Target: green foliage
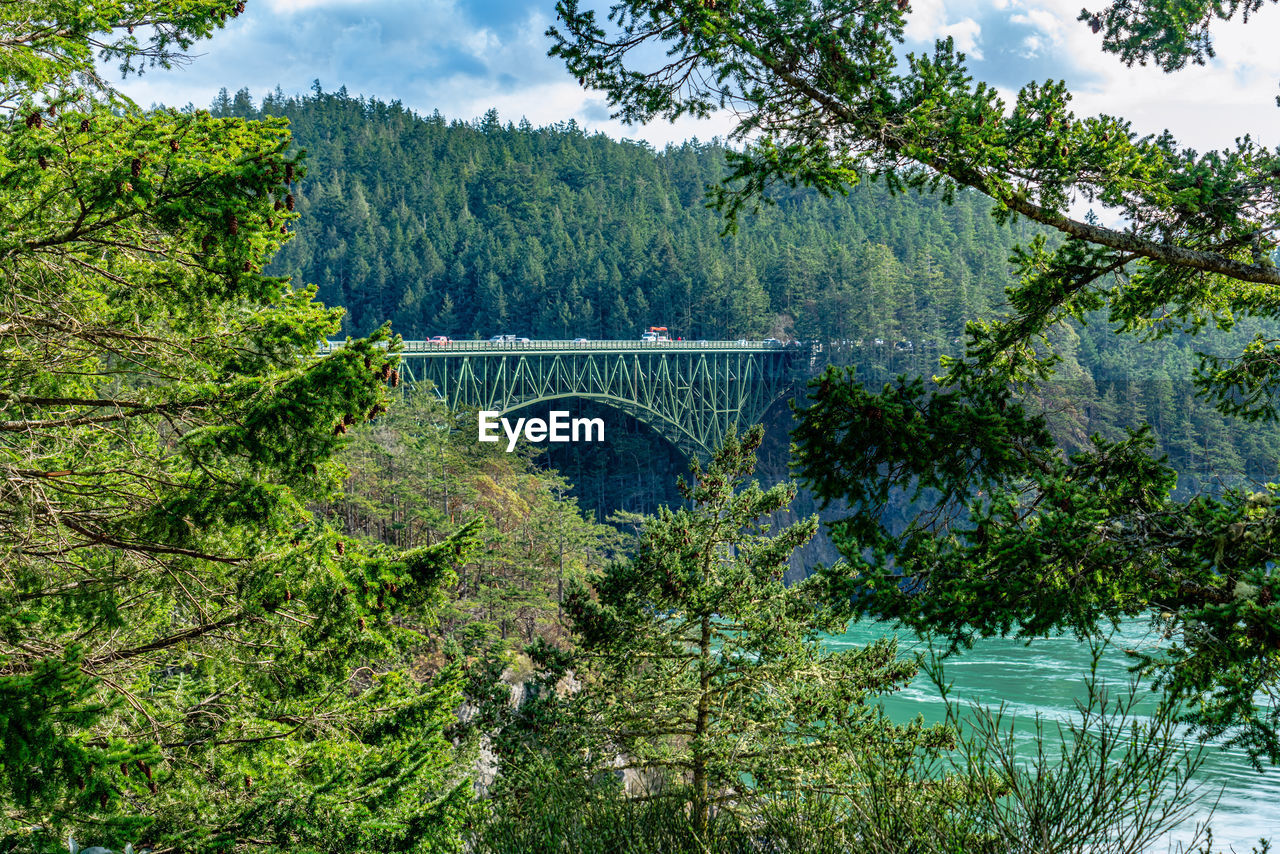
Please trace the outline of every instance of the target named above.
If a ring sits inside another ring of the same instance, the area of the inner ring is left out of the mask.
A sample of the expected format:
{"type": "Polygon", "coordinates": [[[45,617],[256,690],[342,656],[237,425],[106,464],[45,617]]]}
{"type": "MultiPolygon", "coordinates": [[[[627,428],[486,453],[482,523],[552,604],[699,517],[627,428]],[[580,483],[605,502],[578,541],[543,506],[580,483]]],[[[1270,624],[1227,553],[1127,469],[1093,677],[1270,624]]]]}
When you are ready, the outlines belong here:
{"type": "Polygon", "coordinates": [[[306,505],[330,494],[341,472],[333,459],[347,427],[382,411],[399,342],[384,327],[321,360],[315,343],[337,331],[341,312],[315,303],[313,290],[261,272],[296,220],[292,191],[305,173],[282,120],[253,121],[163,110],[145,114],[102,86],[91,88],[95,54],[132,68],[180,61],[182,51],[240,9],[220,0],[169,2],[48,2],[5,5],[0,71],[9,118],[0,128],[0,249],[6,269],[1,293],[0,510],[0,849],[44,852],[62,850],[66,835],[178,851],[429,851],[454,847],[468,790],[450,731],[463,682],[455,664],[426,684],[406,677],[408,647],[400,615],[429,624],[475,543],[473,527],[408,552],[352,547],[314,519],[306,505]]]}
{"type": "Polygon", "coordinates": [[[847,741],[880,737],[912,748],[941,743],[946,734],[914,726],[890,725],[867,698],[902,685],[916,672],[913,663],[899,659],[893,642],[882,642],[852,653],[824,650],[819,634],[841,630],[846,623],[815,597],[813,583],[785,586],[782,579],[790,554],[813,534],[817,520],[810,519],[772,533],[765,519],[787,506],[795,490],[785,483],[765,491],[747,482],[763,432],[757,428],[725,442],[704,469],[694,464],[694,482],[683,489],[691,507],[661,510],[645,522],[634,559],[613,565],[568,595],[566,605],[584,663],[599,680],[586,688],[595,727],[625,759],[625,766],[653,776],[654,789],[689,805],[693,833],[706,834],[714,811],[746,815],[776,793],[820,791],[838,783],[847,741]]]}
{"type": "MultiPolygon", "coordinates": [[[[1110,684],[1097,673],[1106,642],[1091,643],[1092,661],[1077,702],[1077,714],[1051,724],[1037,714],[1029,723],[1002,705],[996,710],[953,700],[941,660],[934,654],[924,666],[945,702],[947,725],[964,734],[955,751],[938,758],[936,766],[918,765],[914,773],[933,779],[949,771],[965,782],[961,799],[950,802],[981,848],[970,843],[956,850],[1063,852],[1143,852],[1161,846],[1175,827],[1186,835],[1181,843],[1189,850],[1213,838],[1206,822],[1189,823],[1215,795],[1197,776],[1207,748],[1187,746],[1176,708],[1152,710],[1148,692],[1135,679],[1127,685],[1110,684]]],[[[894,836],[881,837],[892,847],[894,836]]]]}
{"type": "MultiPolygon", "coordinates": [[[[938,659],[927,667],[946,704],[945,726],[890,725],[875,702],[877,693],[895,690],[914,675],[917,662],[898,659],[892,640],[836,655],[822,650],[814,633],[844,625],[817,577],[786,590],[777,583],[780,558],[812,529],[809,521],[768,536],[756,515],[785,505],[789,488],[742,487],[759,434],[755,431],[721,449],[688,490],[694,506],[647,518],[634,560],[613,566],[573,594],[568,605],[581,648],[567,652],[541,644],[530,650],[541,667],[515,705],[500,691],[477,706],[495,729],[491,747],[498,768],[469,844],[478,852],[752,852],[874,852],[1143,851],[1190,815],[1204,795],[1194,778],[1203,753],[1187,749],[1173,708],[1145,715],[1143,690],[1112,692],[1091,673],[1077,717],[1050,727],[1039,718],[1018,730],[1005,710],[965,709],[953,700],[938,659]]],[[[1095,672],[1102,646],[1094,646],[1095,672]]]]}
{"type": "Polygon", "coordinates": [[[1098,12],[1082,11],[1078,19],[1087,22],[1094,34],[1102,32],[1102,49],[1117,54],[1130,67],[1136,62],[1143,65],[1153,60],[1165,71],[1179,70],[1189,60],[1200,66],[1215,55],[1209,31],[1215,19],[1230,20],[1239,15],[1245,22],[1265,5],[1264,0],[1229,0],[1225,2],[1146,0],[1142,2],[1114,2],[1098,12]]]}
{"type": "MultiPolygon", "coordinates": [[[[825,854],[836,851],[1004,854],[1011,851],[1133,853],[1150,850],[1171,830],[1190,818],[1210,793],[1194,778],[1204,753],[1186,748],[1176,721],[1168,714],[1145,719],[1138,707],[1144,692],[1134,687],[1115,696],[1091,678],[1078,716],[1054,726],[1040,719],[1016,728],[1008,711],[963,706],[947,697],[947,724],[964,735],[950,751],[913,751],[894,741],[847,742],[849,760],[841,769],[856,776],[856,783],[803,793],[779,792],[751,803],[750,810],[716,811],[699,834],[684,804],[675,799],[628,796],[613,773],[588,773],[548,754],[524,754],[514,770],[525,787],[524,798],[504,789],[473,837],[474,851],[508,854],[554,850],[576,852],[743,854],[762,851],[825,854]]],[[[1206,827],[1183,828],[1205,854],[1214,850],[1206,827]]],[[[930,674],[941,680],[940,666],[930,674]]]]}
{"type": "Polygon", "coordinates": [[[1029,82],[1009,105],[986,83],[974,81],[950,40],[938,42],[932,55],[902,54],[900,47],[909,4],[785,3],[750,0],[724,4],[630,0],[612,5],[605,22],[573,0],[557,4],[561,22],[547,30],[570,73],[605,93],[621,118],[634,121],[704,114],[729,105],[741,117],[733,135],[750,142],[714,195],[718,207],[732,216],[775,183],[838,192],[867,175],[897,188],[941,189],[948,198],[961,186],[990,195],[1004,216],[1019,215],[1063,233],[1062,246],[1021,266],[1022,285],[1010,299],[1042,289],[1039,277],[1046,265],[1053,269],[1055,300],[1038,311],[1017,316],[1037,332],[1059,316],[1097,302],[1102,280],[1133,264],[1110,300],[1121,322],[1177,326],[1271,305],[1280,276],[1271,258],[1276,248],[1274,192],[1280,157],[1244,138],[1231,150],[1204,154],[1180,149],[1169,135],[1136,139],[1127,122],[1110,116],[1078,117],[1069,110],[1070,94],[1062,82],[1029,82]],[[1073,192],[1111,208],[1129,224],[1121,231],[1069,216],[1067,206],[1073,192]],[[666,59],[656,63],[649,45],[665,47],[666,59]]]}
{"type": "Polygon", "coordinates": [[[1034,638],[1066,630],[1085,638],[1119,617],[1150,614],[1171,642],[1163,652],[1139,656],[1134,662],[1168,689],[1170,699],[1198,699],[1188,713],[1207,735],[1228,733],[1257,757],[1278,757],[1275,730],[1280,720],[1275,704],[1254,705],[1255,692],[1265,692],[1276,677],[1277,585],[1269,570],[1272,492],[1228,491],[1218,498],[1198,496],[1184,503],[1170,499],[1175,475],[1165,462],[1152,459],[1153,439],[1145,428],[1113,443],[1094,436],[1089,449],[1064,456],[1045,429],[1043,418],[1030,416],[1005,385],[964,373],[956,386],[929,395],[922,382],[901,380],[873,394],[831,371],[813,384],[813,403],[794,434],[797,465],[805,481],[824,501],[848,500],[851,512],[833,526],[833,537],[848,563],[822,570],[836,598],[857,615],[893,617],[920,631],[941,632],[957,645],[995,634],[1034,638]],[[907,490],[919,503],[903,529],[885,523],[885,498],[893,488],[907,490]]]}
{"type": "Polygon", "coordinates": [[[887,323],[908,337],[927,336],[949,341],[962,332],[964,321],[1002,298],[1007,256],[1020,230],[998,227],[987,217],[988,203],[973,195],[959,197],[953,210],[936,201],[893,198],[877,186],[848,199],[819,200],[803,192],[790,193],[734,237],[722,237],[722,221],[702,204],[706,186],[724,177],[724,144],[693,142],[658,150],[585,132],[571,122],[542,128],[484,120],[470,124],[414,114],[399,104],[318,91],[302,98],[268,93],[256,109],[246,90],[212,104],[214,115],[289,118],[294,141],[308,151],[308,174],[295,191],[298,209],[314,224],[291,240],[270,269],[322,284],[321,299],[350,308],[343,332],[364,335],[389,318],[407,339],[440,334],[463,338],[509,331],[547,338],[634,338],[650,323],[661,323],[686,339],[755,337],[788,330],[801,337],[874,335],[887,323]],[[927,320],[920,311],[968,279],[970,294],[927,320]],[[828,299],[846,300],[851,311],[833,317],[828,299]],[[933,270],[935,286],[925,289],[915,270],[933,270]],[[873,280],[871,294],[860,295],[862,281],[873,280]]]}
{"type": "MultiPolygon", "coordinates": [[[[1030,82],[1007,104],[988,84],[974,81],[950,40],[939,41],[930,55],[903,55],[899,48],[909,4],[783,3],[748,0],[724,4],[630,0],[613,4],[604,23],[574,0],[563,0],[552,50],[577,77],[604,91],[621,116],[636,121],[732,106],[740,117],[735,135],[750,142],[713,198],[731,217],[774,185],[804,184],[831,194],[867,175],[897,189],[941,190],[946,198],[965,186],[991,197],[1000,220],[1023,217],[1062,234],[1056,246],[1039,237],[1012,255],[1019,282],[1008,289],[1008,315],[969,327],[965,360],[950,360],[937,395],[905,379],[870,395],[829,374],[818,382],[818,399],[799,435],[800,473],[825,499],[850,499],[853,513],[837,528],[849,567],[827,573],[834,592],[859,613],[898,617],[919,630],[938,629],[960,644],[974,634],[1017,632],[1032,637],[1060,627],[1095,636],[1111,621],[1151,609],[1169,641],[1161,651],[1136,658],[1173,703],[1189,699],[1188,717],[1204,735],[1227,734],[1258,758],[1280,763],[1280,605],[1276,601],[1273,489],[1171,498],[1175,477],[1146,430],[1073,442],[1075,453],[1048,444],[1044,424],[1011,404],[1009,382],[1033,395],[1052,393],[1054,372],[1067,367],[1062,322],[1096,319],[1145,340],[1233,327],[1241,316],[1276,317],[1279,155],[1243,137],[1230,149],[1202,153],[1180,148],[1170,134],[1138,139],[1120,117],[1074,115],[1063,82],[1030,82]],[[874,496],[889,484],[919,494],[919,512],[902,529],[883,526],[874,496]],[[1104,205],[1127,224],[1122,231],[1070,215],[1072,195],[1104,205]],[[656,64],[652,44],[667,48],[656,64]]],[[[1117,2],[1105,13],[1106,44],[1128,60],[1153,56],[1170,68],[1207,53],[1206,22],[1254,11],[1260,3],[1178,4],[1117,2]]],[[[1214,351],[1202,364],[1196,383],[1223,413],[1269,417],[1276,373],[1268,366],[1274,334],[1263,334],[1239,356],[1214,351]]],[[[1235,463],[1214,436],[1173,415],[1171,428],[1181,452],[1235,463]]],[[[1169,414],[1176,394],[1165,381],[1138,392],[1169,414]]],[[[1265,480],[1274,473],[1274,453],[1259,470],[1265,480]]]]}
{"type": "Polygon", "coordinates": [[[618,545],[617,531],[584,518],[569,493],[569,485],[555,472],[540,470],[528,456],[474,441],[475,413],[452,413],[426,388],[400,395],[376,421],[355,428],[338,459],[349,471],[342,496],[319,506],[320,514],[350,535],[386,545],[406,555],[465,530],[473,531],[478,544],[448,583],[446,600],[431,609],[432,620],[424,622],[402,613],[407,625],[428,636],[437,654],[446,638],[468,656],[506,655],[537,639],[563,640],[559,606],[566,583],[582,578],[589,570],[603,564],[618,545]]]}
{"type": "MultiPolygon", "coordinates": [[[[344,331],[370,333],[391,316],[402,335],[418,338],[439,333],[459,338],[515,330],[542,337],[632,337],[655,318],[687,339],[779,335],[823,342],[822,361],[859,367],[859,377],[876,387],[900,372],[933,372],[940,354],[960,355],[965,322],[996,314],[1012,281],[1007,261],[1018,241],[1032,241],[1022,256],[1047,270],[1078,264],[1074,254],[1051,264],[1054,244],[1034,242],[1037,232],[1025,222],[995,223],[991,202],[975,192],[958,191],[949,207],[938,198],[891,194],[883,184],[862,183],[845,196],[824,198],[803,189],[778,188],[775,205],[747,220],[733,237],[721,236],[723,221],[703,204],[705,187],[725,178],[725,145],[692,142],[660,151],[584,133],[571,123],[542,128],[486,120],[469,124],[415,115],[398,104],[317,91],[302,98],[269,93],[257,108],[245,90],[215,100],[214,115],[243,118],[288,117],[296,144],[309,150],[307,176],[292,189],[298,208],[312,225],[290,239],[268,269],[322,284],[321,298],[348,307],[344,331]]],[[[1125,428],[1146,421],[1180,477],[1177,495],[1247,479],[1269,480],[1280,443],[1270,431],[1243,431],[1217,412],[1189,380],[1201,350],[1224,361],[1202,371],[1230,370],[1240,382],[1265,383],[1271,361],[1262,354],[1245,362],[1228,357],[1256,338],[1278,338],[1277,324],[1239,316],[1213,346],[1179,331],[1141,348],[1116,341],[1096,293],[1092,302],[1081,299],[1081,320],[1048,333],[1063,360],[1043,395],[1057,412],[1049,428],[1068,450],[1087,450],[1090,433],[1119,441],[1125,428]]],[[[581,503],[603,518],[617,508],[646,512],[675,497],[654,487],[673,466],[636,441],[618,442],[628,423],[609,420],[610,446],[552,455],[553,464],[570,477],[581,503]]],[[[1059,288],[1042,275],[1034,287],[1020,288],[1017,305],[1037,316],[1061,296],[1059,288]]]]}

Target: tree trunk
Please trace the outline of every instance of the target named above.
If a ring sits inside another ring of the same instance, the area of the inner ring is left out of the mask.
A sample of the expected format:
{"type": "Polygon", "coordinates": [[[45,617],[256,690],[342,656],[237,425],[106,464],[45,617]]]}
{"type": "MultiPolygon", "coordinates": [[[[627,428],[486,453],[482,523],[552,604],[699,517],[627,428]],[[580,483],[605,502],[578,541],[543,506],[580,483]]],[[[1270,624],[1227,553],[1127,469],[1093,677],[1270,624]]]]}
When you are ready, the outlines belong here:
{"type": "Polygon", "coordinates": [[[707,761],[705,739],[708,730],[711,638],[710,616],[704,615],[701,620],[701,634],[699,644],[699,683],[698,706],[692,750],[693,790],[693,826],[700,841],[705,840],[709,816],[709,796],[706,772],[707,761]]]}

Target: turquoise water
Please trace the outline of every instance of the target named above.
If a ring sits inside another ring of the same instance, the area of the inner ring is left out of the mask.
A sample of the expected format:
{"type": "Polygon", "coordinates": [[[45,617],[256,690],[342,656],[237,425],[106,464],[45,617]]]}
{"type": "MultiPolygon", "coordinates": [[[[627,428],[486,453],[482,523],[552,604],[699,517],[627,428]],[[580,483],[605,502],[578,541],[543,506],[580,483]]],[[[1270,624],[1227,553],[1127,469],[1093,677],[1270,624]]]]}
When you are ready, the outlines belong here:
{"type": "MultiPolygon", "coordinates": [[[[946,660],[946,680],[952,683],[952,699],[967,705],[969,700],[994,707],[1004,703],[1007,713],[1028,724],[1035,714],[1061,722],[1077,717],[1076,702],[1086,696],[1085,681],[1091,658],[1089,647],[1069,637],[1038,640],[1028,646],[1013,640],[992,639],[980,642],[973,648],[946,660]]],[[[1242,750],[1209,745],[1199,775],[1214,795],[1223,791],[1212,817],[1215,850],[1248,852],[1260,837],[1269,837],[1280,851],[1280,767],[1255,772],[1242,750]]],[[[945,714],[938,688],[922,673],[904,690],[884,699],[884,706],[893,719],[906,721],[922,713],[927,721],[940,721],[945,714]]],[[[1123,648],[1137,648],[1150,643],[1145,624],[1135,623],[1125,627],[1102,657],[1097,675],[1115,690],[1126,688],[1130,682],[1123,648]]],[[[854,625],[845,635],[827,641],[834,648],[859,647],[892,632],[884,626],[866,622],[854,625]]],[[[900,651],[926,650],[913,634],[899,631],[900,651]]],[[[1191,828],[1182,828],[1168,841],[1173,842],[1189,837],[1191,828]]],[[[1199,819],[1206,818],[1211,804],[1202,802],[1199,819]]]]}

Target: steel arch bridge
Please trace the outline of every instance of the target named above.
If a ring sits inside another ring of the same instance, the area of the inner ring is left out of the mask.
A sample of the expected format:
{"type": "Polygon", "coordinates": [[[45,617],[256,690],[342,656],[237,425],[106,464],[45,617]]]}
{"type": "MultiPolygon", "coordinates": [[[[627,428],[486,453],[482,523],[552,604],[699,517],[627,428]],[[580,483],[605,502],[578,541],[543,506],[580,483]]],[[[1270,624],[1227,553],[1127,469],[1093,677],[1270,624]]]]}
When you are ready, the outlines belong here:
{"type": "Polygon", "coordinates": [[[761,420],[768,408],[786,394],[793,381],[802,351],[772,342],[667,342],[613,341],[453,342],[445,344],[406,340],[401,355],[401,380],[415,386],[426,382],[451,409],[473,408],[507,414],[525,407],[566,398],[595,400],[627,413],[655,430],[689,456],[705,459],[731,430],[740,430],[761,420]]]}

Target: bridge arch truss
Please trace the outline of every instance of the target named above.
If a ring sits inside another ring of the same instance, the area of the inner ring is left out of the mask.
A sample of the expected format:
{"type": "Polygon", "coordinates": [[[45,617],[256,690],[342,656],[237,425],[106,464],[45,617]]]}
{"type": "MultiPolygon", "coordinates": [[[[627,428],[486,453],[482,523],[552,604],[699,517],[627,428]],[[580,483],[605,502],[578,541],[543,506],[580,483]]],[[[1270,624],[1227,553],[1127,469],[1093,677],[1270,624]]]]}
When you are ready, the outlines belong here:
{"type": "Polygon", "coordinates": [[[401,379],[413,386],[427,383],[451,409],[473,408],[507,415],[521,409],[566,398],[595,400],[631,415],[679,447],[684,454],[705,459],[732,429],[739,431],[760,421],[768,408],[786,394],[793,380],[794,349],[758,342],[539,342],[525,343],[456,342],[442,345],[406,341],[401,362],[401,379]]]}

